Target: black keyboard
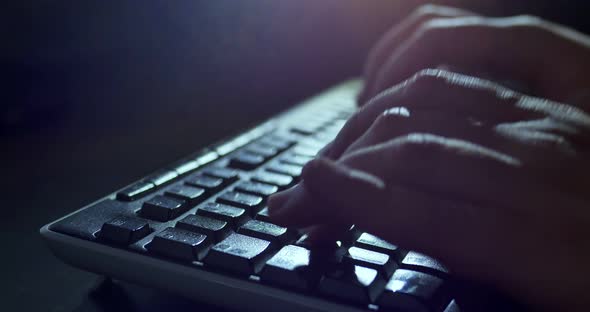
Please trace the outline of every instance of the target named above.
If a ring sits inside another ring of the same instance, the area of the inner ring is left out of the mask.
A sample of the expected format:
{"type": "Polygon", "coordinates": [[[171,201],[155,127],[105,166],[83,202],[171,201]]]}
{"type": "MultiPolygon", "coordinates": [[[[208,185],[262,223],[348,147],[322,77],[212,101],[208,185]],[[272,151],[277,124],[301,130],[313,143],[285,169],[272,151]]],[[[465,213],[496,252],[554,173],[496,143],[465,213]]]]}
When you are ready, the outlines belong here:
{"type": "Polygon", "coordinates": [[[315,247],[308,245],[301,231],[272,224],[265,204],[269,195],[297,184],[302,167],[324,146],[333,139],[355,108],[354,99],[360,85],[356,80],[333,88],[276,117],[223,142],[214,145],[144,178],[42,228],[41,232],[57,257],[72,265],[118,279],[162,289],[236,310],[281,311],[458,311],[448,272],[443,265],[428,256],[405,250],[353,226],[347,234],[333,246],[315,247]]]}

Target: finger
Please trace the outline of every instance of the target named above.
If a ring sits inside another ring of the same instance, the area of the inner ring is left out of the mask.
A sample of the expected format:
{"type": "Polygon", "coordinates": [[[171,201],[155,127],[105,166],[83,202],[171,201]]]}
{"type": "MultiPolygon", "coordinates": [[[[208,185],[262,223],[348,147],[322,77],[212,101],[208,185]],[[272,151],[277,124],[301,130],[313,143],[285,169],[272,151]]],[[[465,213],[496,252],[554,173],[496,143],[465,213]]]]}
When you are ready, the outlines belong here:
{"type": "Polygon", "coordinates": [[[280,217],[284,220],[288,220],[297,215],[307,215],[318,208],[313,205],[322,205],[323,209],[328,212],[321,215],[333,215],[329,218],[312,220],[316,216],[309,216],[309,222],[324,224],[324,227],[316,227],[317,232],[312,235],[321,237],[325,234],[333,238],[335,225],[346,223],[354,223],[363,229],[369,229],[374,234],[405,248],[427,252],[430,254],[444,257],[449,254],[454,254],[464,248],[476,244],[472,239],[481,238],[481,230],[490,226],[484,223],[498,221],[495,217],[490,217],[490,213],[485,211],[475,211],[474,207],[457,205],[433,198],[429,195],[400,187],[382,188],[367,180],[373,180],[377,177],[367,178],[365,173],[333,162],[327,159],[316,159],[307,166],[305,177],[306,199],[298,198],[280,217]],[[358,175],[365,176],[360,179],[358,175]]]}
{"type": "Polygon", "coordinates": [[[346,149],[343,155],[349,154],[361,149],[382,143],[391,139],[413,133],[432,133],[440,136],[475,142],[519,159],[524,162],[529,169],[553,170],[561,174],[567,159],[571,159],[576,153],[573,145],[562,135],[555,130],[573,130],[547,121],[547,129],[540,128],[539,123],[528,122],[506,123],[491,127],[466,119],[462,119],[439,112],[423,111],[411,116],[402,116],[398,114],[399,108],[392,108],[382,113],[366,132],[346,149]]]}
{"type": "Polygon", "coordinates": [[[470,15],[477,15],[471,12],[456,8],[437,5],[425,5],[420,7],[399,24],[388,31],[370,51],[364,72],[365,85],[359,97],[358,104],[363,105],[368,99],[368,91],[373,89],[377,74],[379,70],[387,61],[390,55],[421,26],[425,22],[434,18],[450,17],[454,17],[470,15]]]}
{"type": "Polygon", "coordinates": [[[365,198],[371,198],[376,190],[381,190],[385,187],[383,182],[379,179],[365,173],[358,171],[349,171],[349,183],[339,187],[333,187],[329,184],[325,186],[326,197],[328,200],[318,200],[312,196],[306,186],[309,183],[314,183],[315,177],[307,177],[307,173],[314,168],[317,161],[313,160],[305,166],[302,174],[303,182],[283,193],[272,196],[269,201],[269,210],[271,218],[276,222],[290,226],[303,227],[319,223],[344,224],[351,220],[351,213],[343,214],[334,213],[333,205],[341,205],[340,196],[330,196],[337,194],[342,191],[351,191],[347,188],[354,188],[355,198],[355,204],[362,205],[365,198]],[[301,212],[298,207],[305,207],[305,212],[301,212]],[[312,180],[305,182],[308,178],[312,180]]]}
{"type": "Polygon", "coordinates": [[[535,95],[563,101],[579,91],[585,84],[580,74],[581,68],[590,68],[588,38],[572,30],[529,16],[520,16],[504,18],[490,18],[478,16],[458,17],[433,19],[424,24],[401,46],[389,58],[379,71],[375,82],[367,97],[374,96],[383,90],[402,81],[423,68],[432,68],[442,64],[461,69],[469,73],[483,73],[501,80],[514,80],[529,84],[535,95]]]}
{"type": "Polygon", "coordinates": [[[490,124],[544,117],[545,112],[534,109],[532,105],[520,107],[516,104],[522,96],[495,83],[473,77],[436,69],[422,70],[406,81],[387,90],[374,98],[350,118],[323,156],[337,160],[348,146],[362,135],[380,114],[391,107],[402,106],[406,107],[408,112],[428,110],[433,111],[440,111],[450,115],[454,114],[462,118],[469,118],[477,122],[490,124]]]}
{"type": "Polygon", "coordinates": [[[324,220],[329,219],[327,215],[326,203],[314,201],[308,192],[303,186],[303,182],[302,182],[289,189],[279,193],[274,194],[269,197],[268,203],[269,215],[273,222],[279,225],[291,227],[304,228],[324,222],[324,220]],[[305,211],[299,211],[297,207],[305,207],[305,211]]]}
{"type": "Polygon", "coordinates": [[[356,141],[349,145],[343,155],[351,153],[357,150],[376,145],[395,138],[417,132],[422,133],[431,133],[447,137],[451,137],[468,141],[479,142],[485,145],[507,153],[509,146],[506,146],[507,140],[497,135],[489,125],[483,125],[479,122],[438,111],[418,111],[418,113],[405,115],[398,113],[405,108],[394,107],[384,111],[366,131],[356,141]]]}
{"type": "Polygon", "coordinates": [[[435,195],[439,198],[472,203],[476,205],[491,205],[501,207],[521,207],[526,210],[546,204],[539,195],[551,189],[541,185],[520,160],[513,157],[477,144],[455,139],[442,137],[430,134],[415,133],[389,141],[345,155],[339,162],[345,165],[377,176],[384,180],[387,185],[402,185],[421,192],[435,195]]]}

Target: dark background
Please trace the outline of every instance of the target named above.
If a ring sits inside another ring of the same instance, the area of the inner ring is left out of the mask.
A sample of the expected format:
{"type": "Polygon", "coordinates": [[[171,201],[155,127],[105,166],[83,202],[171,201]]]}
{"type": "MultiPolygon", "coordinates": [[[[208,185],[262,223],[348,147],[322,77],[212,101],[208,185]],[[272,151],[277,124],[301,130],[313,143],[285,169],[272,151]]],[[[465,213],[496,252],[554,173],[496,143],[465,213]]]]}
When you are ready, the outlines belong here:
{"type": "MultiPolygon", "coordinates": [[[[291,0],[254,1],[221,0],[209,1],[59,1],[39,0],[14,3],[2,9],[0,63],[4,77],[0,101],[1,201],[2,310],[79,311],[104,308],[86,299],[86,295],[96,282],[96,276],[64,265],[52,256],[39,237],[37,228],[207,144],[282,110],[302,99],[346,78],[359,75],[368,49],[381,34],[419,1],[291,0]]],[[[557,10],[553,1],[527,1],[534,6],[527,10],[583,29],[587,6],[574,1],[561,1],[557,10]]],[[[488,1],[464,1],[481,11],[492,14],[523,12],[526,1],[488,1]]]]}

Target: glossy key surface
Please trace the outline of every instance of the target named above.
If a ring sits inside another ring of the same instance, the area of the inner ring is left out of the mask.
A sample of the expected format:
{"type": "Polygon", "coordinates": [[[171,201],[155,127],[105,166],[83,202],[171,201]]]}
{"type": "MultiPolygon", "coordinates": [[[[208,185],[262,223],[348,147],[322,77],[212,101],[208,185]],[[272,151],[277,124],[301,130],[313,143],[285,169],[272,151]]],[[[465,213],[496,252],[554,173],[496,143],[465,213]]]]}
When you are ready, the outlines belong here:
{"type": "Polygon", "coordinates": [[[259,211],[255,217],[256,220],[258,220],[266,222],[270,222],[271,220],[270,221],[269,211],[267,207],[266,207],[259,211]]]}
{"type": "Polygon", "coordinates": [[[247,236],[240,234],[232,234],[219,243],[213,246],[208,255],[204,261],[209,266],[235,273],[247,275],[257,273],[261,268],[264,263],[263,255],[267,252],[270,245],[270,242],[256,238],[247,236]]]}
{"type": "Polygon", "coordinates": [[[291,245],[284,246],[277,254],[267,261],[265,266],[261,274],[262,281],[267,283],[281,285],[279,286],[290,287],[301,289],[305,289],[309,287],[310,281],[308,268],[310,261],[310,250],[299,246],[291,245]]]}
{"type": "Polygon", "coordinates": [[[224,180],[219,178],[202,175],[196,175],[188,178],[185,182],[188,185],[205,189],[208,193],[212,193],[218,191],[222,186],[223,188],[224,180]]]}
{"type": "Polygon", "coordinates": [[[200,202],[204,199],[205,189],[189,186],[177,185],[168,189],[165,193],[168,197],[171,197],[186,201],[188,203],[192,204],[196,204],[200,202]]]}
{"type": "Polygon", "coordinates": [[[380,277],[376,270],[359,266],[354,266],[353,268],[347,269],[337,269],[327,274],[321,280],[318,288],[321,293],[331,297],[337,298],[341,300],[362,304],[368,304],[373,302],[381,290],[385,282],[380,277]]]}
{"type": "Polygon", "coordinates": [[[141,215],[147,218],[159,221],[167,221],[173,219],[177,217],[186,211],[186,206],[183,207],[184,201],[165,196],[157,195],[152,198],[144,203],[141,209],[141,215]]]}
{"type": "Polygon", "coordinates": [[[275,148],[280,151],[286,150],[287,149],[294,144],[295,144],[295,141],[276,135],[272,135],[264,138],[258,141],[259,144],[270,147],[275,148]]]}
{"type": "Polygon", "coordinates": [[[149,177],[147,179],[155,185],[158,186],[169,182],[176,178],[178,175],[175,171],[169,170],[165,170],[167,171],[161,171],[154,174],[149,177]]]}
{"type": "Polygon", "coordinates": [[[293,165],[302,166],[303,166],[313,159],[313,157],[300,155],[294,154],[290,154],[280,158],[280,162],[293,165]]]}
{"type": "Polygon", "coordinates": [[[257,154],[246,152],[240,152],[232,157],[229,164],[230,167],[239,169],[244,170],[251,170],[255,169],[263,163],[264,163],[265,159],[263,156],[257,154]]]}
{"type": "Polygon", "coordinates": [[[410,269],[427,273],[441,277],[447,276],[448,272],[447,268],[445,266],[435,259],[426,255],[416,252],[410,250],[400,263],[400,265],[404,268],[410,269]]]}
{"type": "Polygon", "coordinates": [[[245,209],[251,214],[258,213],[259,209],[263,202],[263,198],[259,196],[232,191],[228,191],[230,192],[225,192],[218,197],[216,201],[220,203],[229,205],[245,209]]]}
{"type": "Polygon", "coordinates": [[[386,308],[398,311],[418,312],[441,311],[450,301],[444,293],[443,286],[443,280],[437,277],[423,273],[409,270],[400,269],[395,272],[387,284],[384,291],[380,296],[378,300],[378,304],[386,308]]]}
{"type": "Polygon", "coordinates": [[[155,185],[153,183],[145,181],[137,182],[126,188],[117,193],[117,199],[124,201],[132,201],[143,196],[149,192],[155,189],[155,185]]]}
{"type": "Polygon", "coordinates": [[[245,150],[251,153],[257,154],[266,158],[267,159],[273,157],[277,155],[279,151],[275,148],[270,146],[261,145],[261,144],[254,143],[254,144],[249,145],[245,150]]]}
{"type": "Polygon", "coordinates": [[[397,257],[397,255],[401,252],[398,247],[378,237],[371,234],[365,232],[360,235],[356,240],[354,244],[355,246],[370,250],[377,251],[375,252],[385,253],[391,256],[397,257]]]}
{"type": "Polygon", "coordinates": [[[241,181],[235,188],[235,190],[244,193],[261,196],[268,196],[273,194],[278,191],[278,186],[263,183],[247,181],[241,181]]]}
{"type": "Polygon", "coordinates": [[[148,223],[144,220],[136,218],[123,216],[119,216],[107,222],[103,225],[99,234],[100,238],[113,243],[127,245],[135,242],[149,234],[151,231],[148,223]]]}
{"type": "Polygon", "coordinates": [[[285,244],[291,242],[295,237],[294,233],[286,228],[270,223],[262,221],[256,220],[250,220],[243,224],[238,231],[239,233],[258,238],[263,239],[275,244],[285,244]]]}
{"type": "Polygon", "coordinates": [[[273,185],[277,186],[281,189],[283,189],[290,185],[294,181],[292,177],[287,175],[274,173],[266,171],[262,171],[255,174],[252,178],[253,181],[255,181],[273,185]]]}
{"type": "Polygon", "coordinates": [[[209,244],[207,240],[207,236],[202,234],[175,228],[166,228],[165,230],[155,235],[151,243],[150,243],[145,247],[151,252],[170,257],[189,261],[198,260],[203,257],[209,244]]]}
{"type": "Polygon", "coordinates": [[[203,170],[202,173],[205,175],[217,178],[220,178],[224,180],[224,183],[229,183],[234,181],[238,179],[238,172],[235,170],[230,169],[226,168],[216,167],[210,167],[203,170]]]}
{"type": "Polygon", "coordinates": [[[388,277],[393,273],[397,266],[396,262],[387,254],[382,253],[361,248],[357,247],[351,247],[345,255],[343,259],[345,263],[348,263],[354,265],[358,265],[374,269],[381,273],[383,276],[388,277]]]}
{"type": "Polygon", "coordinates": [[[284,163],[274,163],[267,166],[266,169],[267,170],[275,173],[287,175],[293,177],[297,177],[301,176],[302,166],[293,165],[284,163]]]}
{"type": "Polygon", "coordinates": [[[213,203],[209,202],[204,205],[197,210],[196,214],[228,222],[232,227],[236,227],[244,222],[247,215],[246,210],[239,208],[217,203],[213,203]]]}
{"type": "Polygon", "coordinates": [[[226,221],[220,220],[198,215],[194,215],[190,214],[176,223],[176,227],[182,229],[204,234],[216,242],[218,242],[225,238],[229,234],[231,230],[230,225],[226,221]]]}

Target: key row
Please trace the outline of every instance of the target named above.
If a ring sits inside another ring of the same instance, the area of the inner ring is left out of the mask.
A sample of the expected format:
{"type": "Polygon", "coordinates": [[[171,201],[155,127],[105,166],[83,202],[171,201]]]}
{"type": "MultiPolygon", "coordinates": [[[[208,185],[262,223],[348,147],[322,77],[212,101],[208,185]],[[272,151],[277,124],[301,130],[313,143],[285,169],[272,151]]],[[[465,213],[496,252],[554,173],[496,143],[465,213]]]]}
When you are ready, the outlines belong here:
{"type": "MultiPolygon", "coordinates": [[[[243,148],[231,158],[229,165],[234,168],[244,170],[254,170],[270,159],[296,144],[295,140],[275,134],[264,135],[272,130],[272,125],[268,124],[254,129],[219,146],[212,151],[207,152],[194,159],[182,163],[169,170],[160,171],[132,185],[117,193],[117,199],[124,201],[133,201],[158,188],[174,180],[179,176],[195,170],[211,162],[240,148],[243,148]]],[[[307,116],[307,122],[291,128],[291,132],[306,136],[312,136],[324,145],[330,141],[342,126],[345,117],[335,114],[331,116],[307,116]]],[[[302,166],[312,158],[318,152],[305,148],[298,148],[302,153],[295,152],[280,159],[280,164],[302,166]]],[[[280,166],[278,173],[294,173],[297,169],[280,166]]]]}
{"type": "MultiPolygon", "coordinates": [[[[210,167],[188,178],[184,181],[170,187],[160,195],[156,195],[143,203],[142,207],[138,212],[141,217],[157,221],[164,222],[175,219],[232,183],[239,179],[237,170],[219,167],[210,167]]],[[[249,215],[254,216],[261,210],[267,197],[293,183],[293,177],[282,174],[263,171],[252,177],[252,181],[242,181],[236,184],[232,190],[226,191],[217,197],[216,202],[222,204],[230,205],[236,208],[244,208],[249,215]]]]}
{"type": "MultiPolygon", "coordinates": [[[[275,247],[280,247],[291,243],[311,248],[300,242],[298,233],[290,229],[257,219],[241,218],[245,213],[244,209],[214,203],[210,203],[197,211],[197,214],[188,215],[176,223],[175,229],[206,235],[211,243],[219,243],[234,232],[267,241],[275,247]]],[[[415,252],[406,253],[394,246],[368,233],[363,233],[349,248],[341,246],[346,250],[335,258],[333,262],[366,267],[374,269],[382,276],[390,276],[399,264],[407,268],[425,272],[437,276],[445,276],[449,273],[444,267],[434,259],[415,252]],[[382,249],[385,244],[389,244],[388,249],[382,249]]],[[[120,216],[104,224],[99,234],[100,239],[120,245],[127,245],[135,242],[149,234],[153,231],[147,222],[137,218],[120,216]]],[[[331,251],[323,246],[323,252],[333,255],[338,255],[338,251],[331,251]]]]}
{"type": "MultiPolygon", "coordinates": [[[[181,175],[197,169],[227,154],[261,136],[265,133],[269,131],[268,127],[261,127],[253,130],[237,138],[228,142],[212,151],[207,152],[194,159],[182,163],[168,170],[163,170],[151,175],[140,181],[133,184],[117,193],[117,199],[123,201],[133,201],[144,196],[144,195],[157,189],[161,186],[171,182],[181,175]]],[[[248,166],[257,166],[263,162],[292,146],[295,142],[277,135],[267,135],[246,147],[245,152],[237,159],[238,163],[237,168],[251,170],[248,166]],[[242,166],[246,166],[246,168],[238,168],[242,166]]]]}
{"type": "MultiPolygon", "coordinates": [[[[388,245],[377,237],[364,233],[355,242],[340,258],[330,259],[321,254],[326,251],[319,251],[320,255],[313,259],[313,251],[298,245],[287,245],[294,242],[297,234],[276,225],[257,220],[249,220],[233,232],[228,222],[215,219],[200,215],[189,215],[177,223],[176,228],[168,228],[156,234],[146,248],[155,254],[183,261],[202,261],[209,267],[245,276],[252,274],[259,274],[262,281],[284,287],[306,290],[316,286],[321,294],[359,303],[375,302],[380,306],[401,308],[400,303],[403,307],[438,306],[442,302],[436,295],[447,272],[436,260],[414,252],[404,254],[392,245],[388,245]],[[403,258],[399,264],[392,259],[397,259],[401,254],[403,258]],[[386,251],[385,254],[374,250],[386,251]],[[386,290],[381,294],[384,286],[386,290]]],[[[98,236],[102,239],[126,245],[150,233],[149,225],[136,218],[119,217],[104,225],[98,236]]]]}

